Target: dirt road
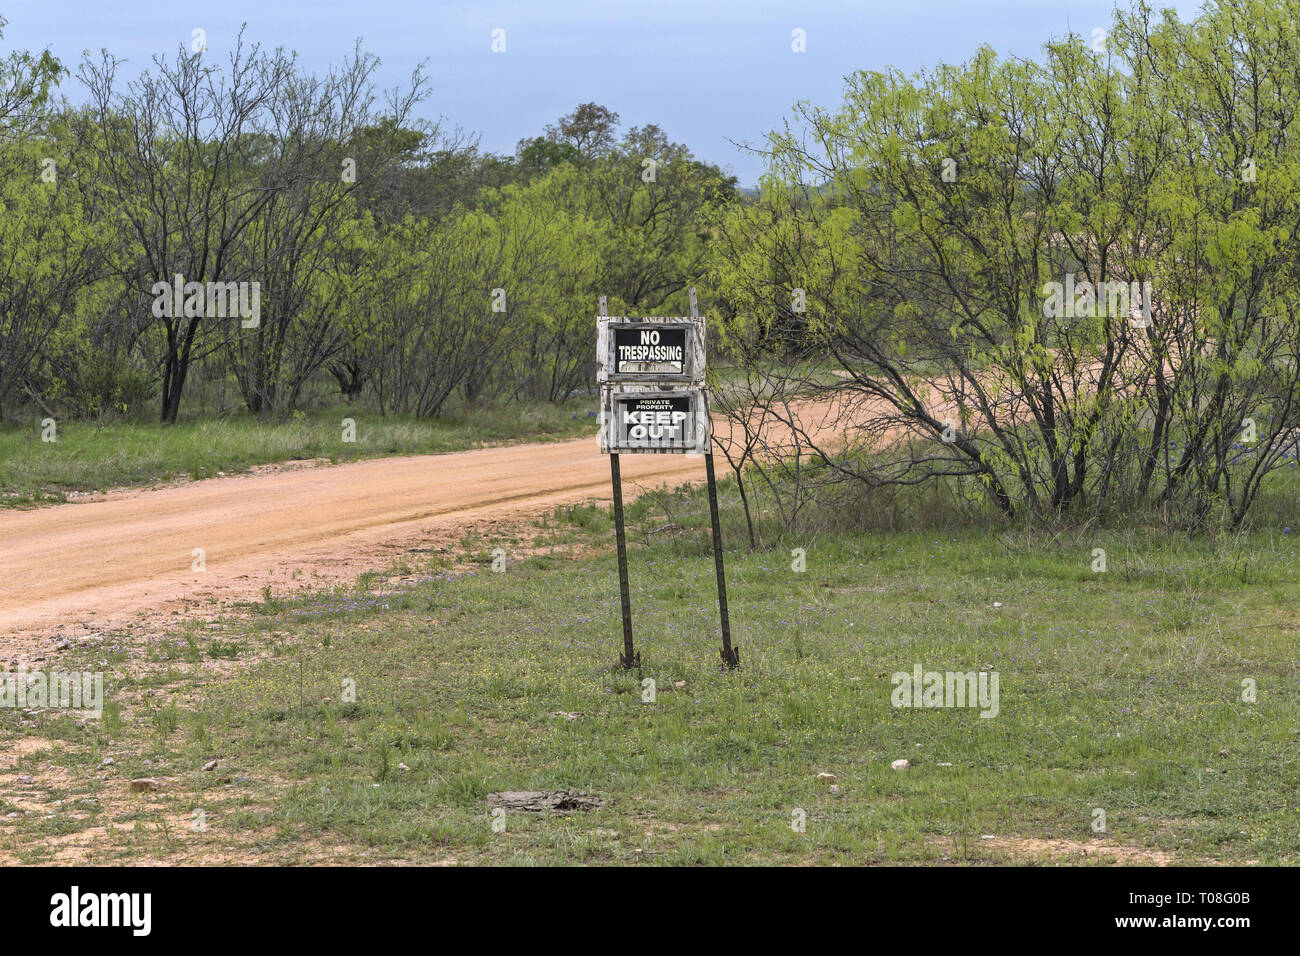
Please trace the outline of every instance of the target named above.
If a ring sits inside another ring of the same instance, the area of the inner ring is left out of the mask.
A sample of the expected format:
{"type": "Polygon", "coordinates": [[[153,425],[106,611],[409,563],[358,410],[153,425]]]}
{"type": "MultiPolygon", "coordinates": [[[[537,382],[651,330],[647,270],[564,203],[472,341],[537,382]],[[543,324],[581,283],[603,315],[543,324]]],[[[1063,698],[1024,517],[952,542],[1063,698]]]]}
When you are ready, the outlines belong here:
{"type": "MultiPolygon", "coordinates": [[[[494,527],[514,525],[562,504],[610,496],[609,463],[592,437],[559,443],[489,448],[442,455],[384,459],[255,475],[230,476],[152,490],[112,491],[98,500],[0,514],[0,661],[47,647],[58,630],[70,637],[164,616],[214,613],[230,600],[255,598],[268,583],[278,593],[293,585],[350,580],[363,571],[380,569],[413,547],[457,542],[472,529],[490,539],[494,527]],[[205,571],[193,571],[195,549],[202,549],[205,571]]],[[[703,457],[674,455],[624,455],[622,461],[625,492],[704,478],[703,457]]]]}
{"type": "MultiPolygon", "coordinates": [[[[350,582],[363,572],[384,570],[413,549],[442,549],[463,556],[462,540],[471,533],[483,539],[475,549],[489,551],[559,505],[610,497],[610,464],[593,437],[563,442],[499,447],[437,455],[386,459],[222,477],[145,490],[117,490],[82,501],[28,511],[0,511],[0,665],[48,649],[58,633],[70,638],[118,628],[159,630],[162,619],[215,616],[234,602],[258,599],[268,584],[276,594],[295,587],[350,582]],[[204,570],[194,570],[199,548],[204,570]]],[[[704,479],[705,465],[701,455],[621,455],[624,492],[629,499],[650,488],[704,479]]],[[[800,402],[791,407],[802,431],[824,441],[840,432],[843,412],[832,403],[800,402]]],[[[858,405],[848,418],[865,421],[886,413],[883,403],[873,400],[858,405]]],[[[732,424],[715,414],[712,428],[725,440],[732,434],[732,424]]],[[[789,429],[769,421],[759,427],[773,440],[789,429]]],[[[717,467],[730,473],[721,455],[717,467]]]]}

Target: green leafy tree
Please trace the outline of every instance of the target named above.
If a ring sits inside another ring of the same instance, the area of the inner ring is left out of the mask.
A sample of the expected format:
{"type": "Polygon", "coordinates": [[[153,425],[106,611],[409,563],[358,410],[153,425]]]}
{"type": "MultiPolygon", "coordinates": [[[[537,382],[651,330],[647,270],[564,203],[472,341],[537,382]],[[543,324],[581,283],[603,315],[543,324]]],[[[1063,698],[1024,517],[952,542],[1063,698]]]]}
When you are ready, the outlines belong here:
{"type": "Polygon", "coordinates": [[[1240,524],[1265,475],[1280,465],[1300,426],[1295,272],[1300,154],[1293,106],[1300,96],[1288,58],[1300,45],[1296,4],[1222,0],[1190,25],[1140,4],[1116,17],[1107,52],[1099,55],[1074,36],[1047,45],[1043,62],[1001,61],[987,48],[962,67],[944,66],[917,76],[863,72],[850,76],[841,110],[801,107],[801,128],[774,133],[760,201],[733,210],[723,223],[715,277],[734,309],[736,336],[753,342],[753,328],[777,337],[822,360],[822,373],[809,387],[839,401],[850,444],[819,449],[833,472],[871,484],[908,484],[949,476],[983,491],[1008,515],[1023,508],[1038,516],[1174,503],[1194,522],[1219,512],[1231,524],[1240,524]],[[1118,310],[1095,291],[1104,283],[1139,283],[1133,307],[1118,310]],[[1094,291],[1053,307],[1051,283],[1094,291]],[[1256,441],[1247,449],[1240,438],[1245,420],[1255,423],[1256,441]]]}

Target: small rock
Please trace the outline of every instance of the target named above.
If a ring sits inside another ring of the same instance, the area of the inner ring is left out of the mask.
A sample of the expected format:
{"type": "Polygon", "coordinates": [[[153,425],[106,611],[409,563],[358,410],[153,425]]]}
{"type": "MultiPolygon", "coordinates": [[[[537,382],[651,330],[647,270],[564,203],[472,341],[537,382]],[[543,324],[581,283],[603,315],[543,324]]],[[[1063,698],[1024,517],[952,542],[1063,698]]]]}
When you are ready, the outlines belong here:
{"type": "Polygon", "coordinates": [[[210,771],[215,769],[218,765],[218,759],[214,759],[209,761],[202,766],[202,771],[210,771]]]}
{"type": "Polygon", "coordinates": [[[131,781],[130,786],[131,791],[138,793],[156,791],[160,789],[161,785],[156,779],[150,778],[139,778],[131,781]]]}
{"type": "Polygon", "coordinates": [[[101,765],[106,767],[115,765],[115,760],[111,757],[107,757],[102,761],[101,765]]]}
{"type": "Polygon", "coordinates": [[[835,775],[825,772],[821,772],[817,774],[815,779],[820,782],[827,783],[835,783],[837,779],[835,775]]]}
{"type": "Polygon", "coordinates": [[[65,637],[61,637],[55,645],[55,650],[67,650],[71,645],[71,641],[65,637]]]}
{"type": "Polygon", "coordinates": [[[954,765],[950,762],[941,762],[936,765],[943,767],[951,767],[954,765]]]}
{"type": "Polygon", "coordinates": [[[678,681],[674,682],[674,688],[684,688],[686,685],[686,680],[681,680],[683,681],[678,681]]]}
{"type": "Polygon", "coordinates": [[[1230,755],[1230,751],[1227,749],[1221,749],[1219,752],[1219,756],[1225,758],[1230,755]]]}
{"type": "Polygon", "coordinates": [[[404,772],[409,770],[409,767],[404,763],[398,762],[397,769],[404,772]]]}
{"type": "Polygon", "coordinates": [[[837,784],[832,784],[829,788],[829,792],[833,794],[838,794],[839,788],[837,784]]]}
{"type": "Polygon", "coordinates": [[[17,777],[17,781],[22,784],[34,784],[34,777],[30,775],[22,774],[17,777]]]}
{"type": "Polygon", "coordinates": [[[912,764],[910,760],[904,759],[899,759],[891,762],[891,769],[898,770],[907,770],[912,768],[912,764]]]}
{"type": "Polygon", "coordinates": [[[1003,606],[1001,602],[993,602],[993,606],[996,610],[996,608],[1000,608],[1003,606]]]}

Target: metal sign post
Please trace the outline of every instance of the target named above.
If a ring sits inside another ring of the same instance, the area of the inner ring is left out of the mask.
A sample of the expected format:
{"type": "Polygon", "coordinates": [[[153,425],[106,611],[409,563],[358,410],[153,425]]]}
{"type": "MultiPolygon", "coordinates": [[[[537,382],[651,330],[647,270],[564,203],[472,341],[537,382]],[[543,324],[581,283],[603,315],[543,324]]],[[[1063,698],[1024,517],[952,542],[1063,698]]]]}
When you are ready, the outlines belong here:
{"type": "MultiPolygon", "coordinates": [[[[737,667],[739,663],[739,652],[731,645],[724,563],[713,457],[710,443],[709,449],[705,454],[708,496],[711,515],[712,533],[722,638],[721,658],[727,667],[737,667]]],[[[698,302],[695,288],[693,286],[689,291],[691,313],[693,318],[698,318],[698,302]]]]}
{"type": "Polygon", "coordinates": [[[721,658],[728,667],[736,667],[739,663],[739,652],[731,646],[725,575],[713,458],[711,453],[705,455],[709,501],[710,505],[714,554],[723,647],[721,651],[721,658]]]}
{"type": "Polygon", "coordinates": [[[611,465],[615,524],[617,545],[624,651],[620,656],[620,664],[625,668],[629,669],[640,666],[640,656],[634,649],[631,614],[629,584],[619,458],[618,453],[612,453],[610,457],[611,465]]]}
{"type": "Polygon", "coordinates": [[[695,288],[690,288],[690,318],[609,318],[606,296],[599,297],[597,352],[601,402],[600,446],[603,453],[610,454],[624,644],[619,663],[625,668],[640,667],[641,659],[633,643],[624,515],[621,489],[620,452],[703,454],[705,458],[722,634],[722,661],[729,667],[739,666],[739,653],[731,643],[716,482],[712,453],[708,392],[704,382],[705,359],[704,320],[699,315],[695,288]]]}
{"type": "MultiPolygon", "coordinates": [[[[632,627],[629,584],[619,456],[618,451],[612,451],[610,455],[617,551],[620,587],[621,612],[624,643],[624,651],[620,656],[620,665],[627,669],[640,666],[640,655],[634,649],[632,627]]],[[[599,296],[600,317],[607,316],[607,300],[605,296],[599,296]]]]}

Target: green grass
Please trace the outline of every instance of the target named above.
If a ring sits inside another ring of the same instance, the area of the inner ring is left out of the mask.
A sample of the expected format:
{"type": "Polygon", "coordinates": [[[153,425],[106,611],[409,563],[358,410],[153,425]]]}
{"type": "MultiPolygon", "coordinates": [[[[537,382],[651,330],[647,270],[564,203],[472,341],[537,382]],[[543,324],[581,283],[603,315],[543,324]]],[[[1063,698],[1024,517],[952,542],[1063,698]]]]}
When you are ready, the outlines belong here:
{"type": "Polygon", "coordinates": [[[40,422],[0,427],[0,507],[24,507],[67,500],[67,493],[146,485],[177,478],[205,478],[275,462],[323,458],[335,462],[393,455],[441,453],[506,442],[560,440],[595,433],[594,397],[553,405],[548,403],[476,408],[431,421],[407,416],[383,417],[347,406],[298,414],[286,421],[270,421],[247,415],[184,420],[172,426],[126,422],[59,422],[56,442],[44,442],[40,422]],[[355,421],[355,442],[344,441],[343,419],[355,421]]]}
{"type": "MultiPolygon", "coordinates": [[[[0,749],[27,735],[54,740],[56,749],[18,757],[16,772],[32,773],[51,814],[0,820],[0,852],[31,863],[48,857],[53,839],[87,841],[81,862],[172,861],[700,864],[1030,862],[1039,858],[1005,840],[1070,840],[1075,861],[1108,861],[1102,845],[1189,862],[1300,863],[1300,697],[1295,650],[1300,582],[1294,537],[1267,532],[1209,543],[1130,528],[1063,540],[971,530],[827,536],[807,543],[807,571],[794,573],[788,549],[727,555],[733,629],[743,668],[720,671],[713,569],[701,510],[678,508],[673,519],[688,526],[675,537],[651,533],[653,507],[636,505],[630,578],[641,673],[614,667],[621,643],[615,562],[609,554],[531,557],[502,573],[438,574],[399,594],[360,588],[257,603],[244,618],[196,619],[149,643],[71,651],[59,666],[108,660],[115,711],[80,728],[69,715],[0,712],[0,749]],[[1000,714],[988,720],[974,710],[893,708],[891,674],[924,669],[999,672],[1000,714]],[[506,815],[504,832],[494,831],[486,796],[493,791],[576,788],[606,799],[603,808],[569,816],[506,815]],[[127,778],[164,777],[164,789],[145,798],[123,794],[127,778]],[[1094,547],[1108,550],[1107,573],[1090,571],[1094,547]],[[1106,811],[1107,833],[1092,831],[1095,809],[1106,811]],[[643,679],[656,681],[655,702],[643,702],[643,679]],[[1241,700],[1246,679],[1257,686],[1256,703],[1241,700]],[[187,821],[201,808],[206,828],[197,832],[187,821]],[[807,816],[804,833],[791,828],[797,810],[807,816]],[[814,777],[834,773],[838,793],[814,777]]],[[[607,511],[577,507],[550,520],[540,539],[608,543],[607,511]]]]}

